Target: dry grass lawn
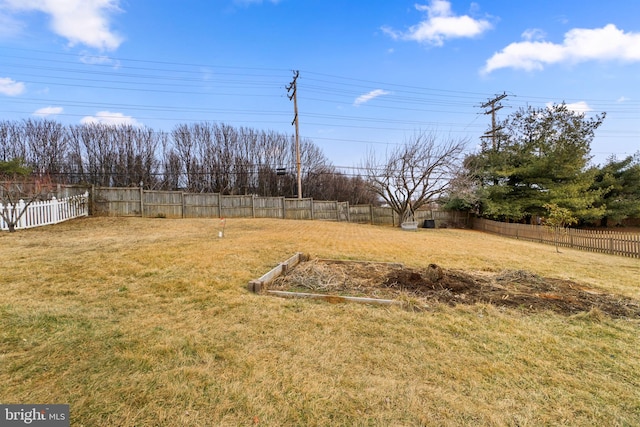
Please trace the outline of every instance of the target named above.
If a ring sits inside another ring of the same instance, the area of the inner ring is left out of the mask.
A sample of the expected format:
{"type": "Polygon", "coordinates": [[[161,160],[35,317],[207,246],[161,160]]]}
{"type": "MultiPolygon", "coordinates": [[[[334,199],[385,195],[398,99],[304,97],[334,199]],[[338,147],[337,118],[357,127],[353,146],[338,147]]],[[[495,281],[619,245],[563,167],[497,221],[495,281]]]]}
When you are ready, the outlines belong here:
{"type": "Polygon", "coordinates": [[[0,236],[0,403],[69,403],[72,426],[285,426],[554,425],[640,425],[640,319],[615,319],[596,313],[565,316],[549,312],[533,313],[516,309],[499,309],[489,305],[451,306],[433,304],[428,311],[412,312],[400,308],[282,299],[248,293],[245,285],[299,250],[314,257],[395,262],[418,267],[434,263],[446,268],[494,272],[512,268],[583,283],[599,290],[640,299],[640,260],[565,249],[557,255],[554,247],[497,237],[468,230],[421,230],[413,234],[389,227],[310,221],[227,219],[225,238],[218,238],[219,219],[183,220],[124,218],[90,218],[0,236]]]}

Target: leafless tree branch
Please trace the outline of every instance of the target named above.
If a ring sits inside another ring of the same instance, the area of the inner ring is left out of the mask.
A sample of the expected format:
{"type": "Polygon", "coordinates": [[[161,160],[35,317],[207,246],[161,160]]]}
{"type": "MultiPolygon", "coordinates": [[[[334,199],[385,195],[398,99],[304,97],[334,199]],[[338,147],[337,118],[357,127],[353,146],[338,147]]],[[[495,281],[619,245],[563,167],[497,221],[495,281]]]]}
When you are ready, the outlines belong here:
{"type": "Polygon", "coordinates": [[[422,206],[434,200],[448,190],[451,180],[459,168],[462,154],[467,141],[450,138],[441,139],[434,133],[421,132],[413,136],[386,156],[386,160],[380,161],[376,158],[375,153],[370,153],[365,161],[364,168],[367,180],[372,190],[380,197],[402,218],[406,218],[422,206]]]}

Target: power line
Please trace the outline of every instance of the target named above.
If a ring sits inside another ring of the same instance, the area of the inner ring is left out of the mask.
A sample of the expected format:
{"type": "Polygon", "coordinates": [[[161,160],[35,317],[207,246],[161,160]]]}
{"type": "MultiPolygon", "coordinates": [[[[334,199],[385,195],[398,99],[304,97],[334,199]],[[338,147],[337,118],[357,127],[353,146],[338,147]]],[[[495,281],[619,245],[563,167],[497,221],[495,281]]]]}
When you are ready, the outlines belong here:
{"type": "MultiPolygon", "coordinates": [[[[201,75],[205,68],[226,70],[224,72],[216,71],[216,75],[259,77],[267,77],[277,79],[287,70],[282,68],[234,66],[208,63],[191,63],[172,61],[147,60],[138,58],[116,57],[100,55],[80,55],[71,53],[53,52],[34,49],[4,47],[1,49],[29,53],[44,54],[50,57],[63,57],[65,60],[14,55],[3,55],[4,67],[8,66],[7,59],[23,59],[29,61],[40,61],[49,64],[53,62],[71,65],[80,65],[107,69],[112,71],[124,69],[140,70],[150,72],[165,72],[201,75]],[[78,61],[86,58],[92,58],[99,61],[104,60],[108,63],[82,63],[78,61]],[[139,64],[144,65],[149,63],[148,67],[127,65],[127,63],[139,64]],[[161,68],[157,65],[171,67],[175,68],[161,68]]],[[[304,70],[306,75],[325,77],[332,79],[307,77],[306,81],[313,81],[342,86],[368,88],[372,85],[380,85],[390,88],[397,92],[405,92],[415,94],[421,91],[432,96],[451,98],[459,97],[469,99],[475,99],[486,94],[481,92],[453,90],[373,80],[362,79],[304,70]]],[[[549,96],[520,94],[519,98],[524,100],[539,100],[539,102],[547,102],[553,99],[557,99],[557,95],[549,96]]],[[[609,99],[596,99],[582,98],[579,100],[616,105],[617,101],[609,99]]],[[[21,64],[17,67],[24,69],[31,69],[34,65],[21,64]]],[[[137,75],[145,79],[154,78],[152,74],[137,75]]],[[[637,106],[640,102],[626,100],[629,105],[637,106]]],[[[85,71],[90,74],[96,74],[95,70],[85,71]]],[[[98,72],[105,75],[110,73],[98,72]]],[[[167,79],[176,79],[166,76],[167,79]]],[[[182,81],[186,78],[177,78],[182,81]]],[[[76,70],[75,72],[86,72],[76,70]]]]}
{"type": "MultiPolygon", "coordinates": [[[[497,150],[499,148],[497,144],[497,132],[502,128],[497,126],[496,119],[496,112],[504,107],[498,103],[508,95],[504,93],[499,95],[488,101],[480,106],[482,108],[486,108],[490,107],[490,109],[483,114],[491,114],[491,130],[485,133],[481,138],[486,138],[490,137],[492,140],[492,146],[493,150],[497,150]]],[[[487,149],[486,148],[483,143],[483,149],[487,149]]]]}
{"type": "MultiPolygon", "coordinates": [[[[26,84],[30,98],[0,97],[0,112],[31,117],[41,106],[57,102],[66,109],[59,117],[80,118],[94,115],[83,111],[90,108],[114,111],[127,110],[124,114],[137,120],[157,121],[163,124],[213,121],[248,125],[258,124],[281,130],[288,122],[281,92],[285,68],[241,67],[210,63],[187,63],[101,56],[88,57],[70,53],[54,53],[27,49],[3,48],[3,69],[16,70],[16,80],[26,84]],[[73,92],[83,92],[97,101],[68,101],[64,98],[73,92]],[[49,97],[46,92],[50,86],[52,94],[63,87],[65,94],[49,97]],[[80,61],[87,58],[91,61],[104,63],[87,64],[80,61]],[[149,113],[134,116],[131,111],[149,113]],[[119,102],[126,97],[136,101],[119,102]],[[231,106],[231,99],[240,104],[231,106]],[[27,110],[31,102],[33,110],[27,110]]],[[[486,93],[437,88],[386,81],[370,80],[304,70],[304,79],[297,82],[303,93],[305,125],[330,129],[309,129],[305,138],[353,144],[397,144],[396,135],[423,127],[449,126],[448,132],[479,135],[481,126],[474,124],[478,115],[473,109],[474,100],[486,93]],[[357,107],[353,106],[356,98],[377,88],[382,88],[389,93],[357,107]],[[322,137],[323,133],[341,129],[359,131],[356,137],[330,138],[322,137]],[[335,107],[336,114],[326,114],[326,105],[335,107]]],[[[623,103],[604,99],[584,99],[595,112],[607,110],[612,113],[607,118],[607,123],[617,121],[637,121],[639,102],[627,100],[623,103]]],[[[640,133],[629,130],[598,131],[598,137],[636,140],[640,133]]],[[[519,105],[541,104],[558,99],[558,95],[548,97],[520,95],[514,102],[519,105]]],[[[494,138],[496,129],[493,123],[491,134],[484,137],[494,138]]]]}

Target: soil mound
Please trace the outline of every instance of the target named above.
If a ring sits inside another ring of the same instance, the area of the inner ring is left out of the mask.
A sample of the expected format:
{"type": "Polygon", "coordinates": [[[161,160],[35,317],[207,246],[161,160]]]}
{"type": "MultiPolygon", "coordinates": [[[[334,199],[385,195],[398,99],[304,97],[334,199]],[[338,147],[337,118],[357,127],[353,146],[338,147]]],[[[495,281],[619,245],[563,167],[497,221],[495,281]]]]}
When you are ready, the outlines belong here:
{"type": "Polygon", "coordinates": [[[435,301],[452,305],[484,303],[502,307],[517,308],[530,311],[541,311],[548,310],[565,315],[569,315],[596,310],[613,317],[623,317],[640,318],[640,302],[629,298],[600,292],[584,285],[567,280],[542,277],[524,270],[509,270],[494,274],[444,269],[434,263],[423,269],[410,268],[395,264],[311,260],[300,264],[285,276],[281,276],[271,284],[270,289],[297,291],[396,299],[410,297],[428,301],[435,301]]]}

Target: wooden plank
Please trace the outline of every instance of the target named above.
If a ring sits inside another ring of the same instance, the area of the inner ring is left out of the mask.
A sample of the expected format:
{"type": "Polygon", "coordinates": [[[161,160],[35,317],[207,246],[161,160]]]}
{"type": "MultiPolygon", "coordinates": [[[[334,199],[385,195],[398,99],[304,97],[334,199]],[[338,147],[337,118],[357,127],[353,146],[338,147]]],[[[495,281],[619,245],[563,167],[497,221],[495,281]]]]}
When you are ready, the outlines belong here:
{"type": "Polygon", "coordinates": [[[349,302],[382,305],[396,305],[401,306],[402,302],[394,300],[359,297],[342,296],[318,294],[295,292],[268,290],[267,294],[285,298],[294,298],[317,299],[333,303],[344,303],[349,302]]]}
{"type": "Polygon", "coordinates": [[[266,286],[282,274],[286,274],[287,271],[295,266],[307,257],[303,254],[299,252],[294,255],[271,270],[258,279],[251,280],[248,285],[248,289],[253,292],[258,293],[265,289],[266,286]]]}

